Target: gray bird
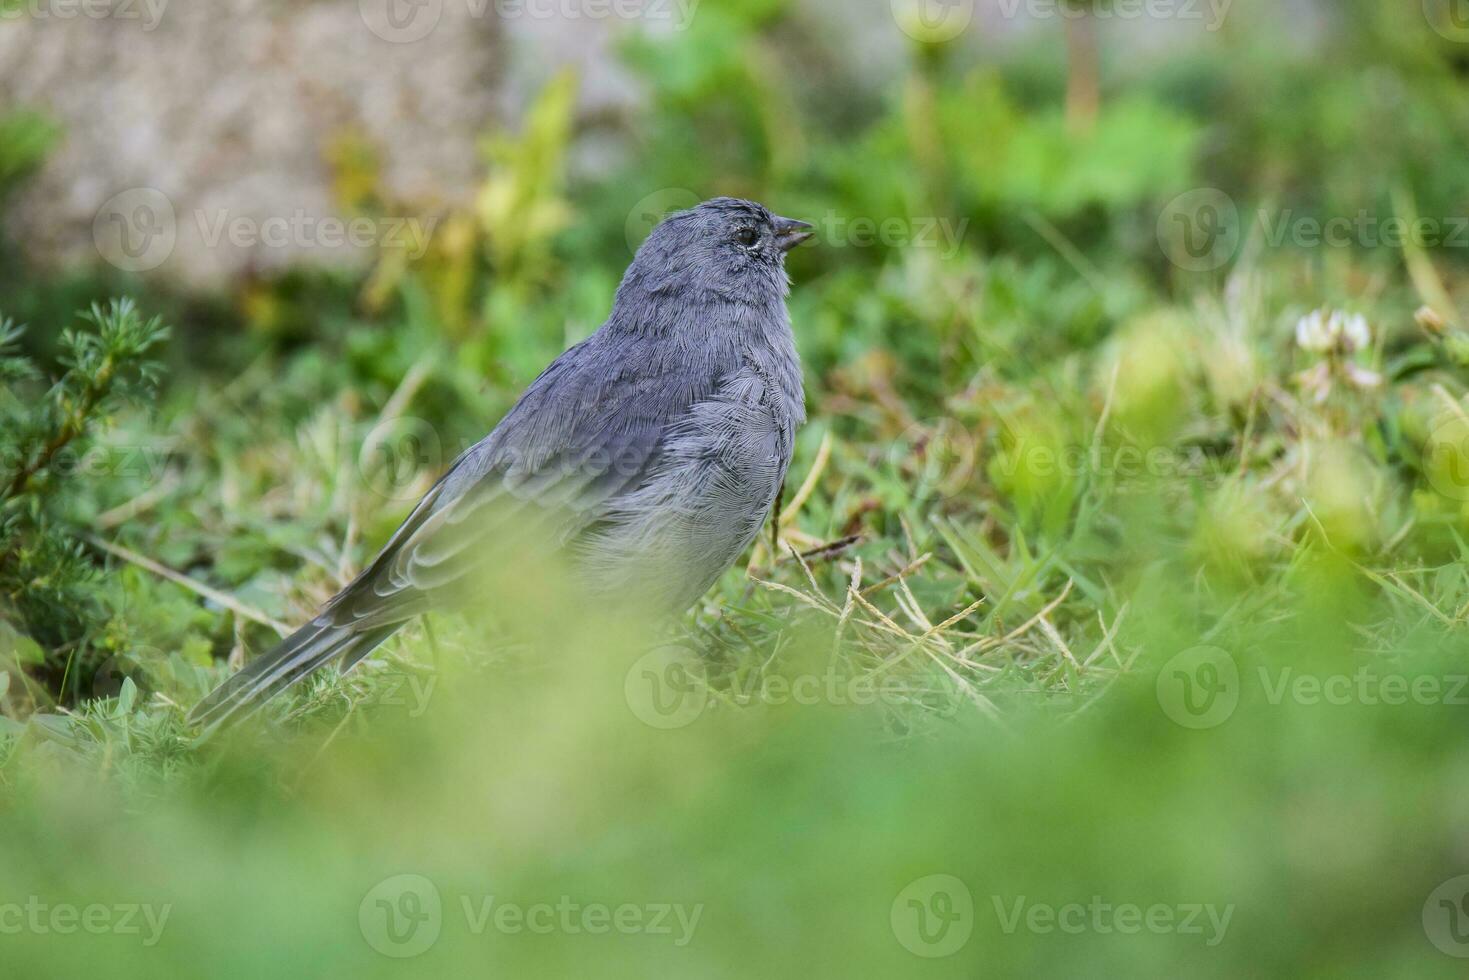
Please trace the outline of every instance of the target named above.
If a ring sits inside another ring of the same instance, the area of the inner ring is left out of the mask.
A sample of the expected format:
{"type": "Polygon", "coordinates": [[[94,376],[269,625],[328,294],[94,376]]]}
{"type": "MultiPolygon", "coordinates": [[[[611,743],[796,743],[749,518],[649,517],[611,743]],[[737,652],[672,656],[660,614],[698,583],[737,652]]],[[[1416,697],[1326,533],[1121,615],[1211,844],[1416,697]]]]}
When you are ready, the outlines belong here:
{"type": "Polygon", "coordinates": [[[756,538],[784,483],[797,430],[805,419],[801,371],[785,301],[791,288],[784,262],[788,251],[812,237],[810,224],[777,216],[754,202],[721,198],[666,218],[639,249],[616,294],[610,317],[592,336],[563,353],[535,380],[492,433],[460,456],[405,520],[381,552],[315,619],[223,683],[191,712],[189,721],[212,729],[256,707],[335,658],[349,670],[414,616],[468,598],[476,572],[505,561],[517,546],[551,543],[566,555],[591,592],[634,600],[659,613],[680,614],[700,598],[756,538]]]}

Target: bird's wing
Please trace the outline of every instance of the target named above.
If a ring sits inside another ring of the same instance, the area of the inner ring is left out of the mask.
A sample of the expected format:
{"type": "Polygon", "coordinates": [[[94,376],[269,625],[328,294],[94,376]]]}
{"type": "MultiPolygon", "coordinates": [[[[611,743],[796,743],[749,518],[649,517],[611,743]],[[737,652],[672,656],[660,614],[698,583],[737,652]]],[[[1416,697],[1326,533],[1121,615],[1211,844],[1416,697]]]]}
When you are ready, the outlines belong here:
{"type": "Polygon", "coordinates": [[[616,497],[637,487],[657,462],[669,424],[678,421],[713,384],[696,378],[664,353],[626,349],[613,353],[589,341],[566,352],[539,377],[490,436],[460,456],[419,504],[368,568],[330,602],[324,614],[332,624],[360,631],[402,622],[428,609],[435,599],[493,563],[511,560],[517,547],[552,547],[599,521],[616,497]]]}

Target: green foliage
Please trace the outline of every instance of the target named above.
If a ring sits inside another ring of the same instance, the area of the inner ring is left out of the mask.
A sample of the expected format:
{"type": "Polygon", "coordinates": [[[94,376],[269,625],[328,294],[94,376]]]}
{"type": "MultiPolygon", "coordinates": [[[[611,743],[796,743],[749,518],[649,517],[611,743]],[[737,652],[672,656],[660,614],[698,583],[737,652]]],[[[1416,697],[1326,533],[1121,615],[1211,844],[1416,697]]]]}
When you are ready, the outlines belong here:
{"type": "MultiPolygon", "coordinates": [[[[6,466],[0,501],[10,511],[35,510],[57,476],[58,457],[126,404],[140,402],[156,389],[160,365],[148,355],[169,333],[159,320],[143,321],[132,300],[122,300],[107,307],[95,306],[80,317],[84,325],[61,332],[59,365],[65,369],[38,400],[26,399],[19,387],[7,390],[0,408],[6,466]]],[[[22,383],[40,378],[40,371],[16,350],[23,329],[8,320],[0,320],[0,376],[22,383]]]]}
{"type": "Polygon", "coordinates": [[[82,326],[64,330],[59,339],[61,375],[45,386],[40,369],[17,350],[22,328],[0,319],[0,376],[8,382],[0,394],[0,585],[0,615],[47,651],[40,670],[52,697],[75,697],[80,673],[96,667],[98,631],[103,620],[97,591],[96,570],[73,526],[79,486],[92,468],[106,476],[110,466],[106,451],[94,456],[99,432],[123,409],[146,401],[156,389],[160,371],[151,354],[169,333],[158,319],[144,320],[129,299],[81,314],[82,326]]]}
{"type": "Polygon", "coordinates": [[[976,75],[962,88],[942,100],[940,110],[945,139],[951,143],[957,172],[971,199],[982,206],[1032,208],[1055,220],[1073,217],[1089,207],[1114,215],[1157,199],[1160,194],[1178,193],[1190,188],[1202,130],[1198,123],[1146,96],[1130,96],[1108,104],[1088,132],[1076,133],[1059,111],[1031,112],[1014,103],[997,77],[976,75]]]}
{"type": "Polygon", "coordinates": [[[0,201],[11,186],[36,168],[60,138],[61,132],[58,126],[42,114],[31,111],[14,111],[0,114],[0,201]]]}
{"type": "Polygon", "coordinates": [[[551,240],[571,222],[571,210],[562,197],[565,158],[570,140],[573,111],[578,87],[575,74],[566,71],[548,85],[528,111],[523,132],[516,139],[503,136],[486,140],[483,149],[490,170],[477,200],[477,214],[487,241],[487,253],[495,276],[510,283],[540,277],[549,258],[551,240]]]}

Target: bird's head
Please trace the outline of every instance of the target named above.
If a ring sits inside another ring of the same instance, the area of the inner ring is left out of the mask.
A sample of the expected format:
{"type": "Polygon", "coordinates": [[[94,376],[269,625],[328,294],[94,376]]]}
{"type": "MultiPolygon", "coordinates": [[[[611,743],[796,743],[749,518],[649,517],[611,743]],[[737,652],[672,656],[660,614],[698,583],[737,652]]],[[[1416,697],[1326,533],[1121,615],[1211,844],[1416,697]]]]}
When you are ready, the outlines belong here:
{"type": "Polygon", "coordinates": [[[694,295],[712,295],[729,301],[759,304],[783,300],[789,289],[784,260],[792,249],[813,237],[811,224],[778,216],[756,202],[718,197],[687,211],[673,213],[655,228],[639,250],[624,281],[624,287],[656,295],[674,291],[694,295]]]}

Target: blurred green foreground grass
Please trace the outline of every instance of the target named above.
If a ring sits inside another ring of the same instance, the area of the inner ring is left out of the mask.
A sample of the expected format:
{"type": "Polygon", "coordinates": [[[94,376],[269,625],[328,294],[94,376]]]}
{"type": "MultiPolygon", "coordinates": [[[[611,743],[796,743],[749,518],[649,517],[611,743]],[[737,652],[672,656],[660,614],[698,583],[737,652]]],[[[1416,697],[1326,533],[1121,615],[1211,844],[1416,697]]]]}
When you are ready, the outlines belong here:
{"type": "MultiPolygon", "coordinates": [[[[424,256],[383,253],[365,275],[299,271],[204,298],[99,270],[40,274],[8,251],[0,265],[0,311],[31,328],[0,332],[0,971],[6,976],[1170,976],[1453,977],[1469,954],[1469,656],[1469,260],[1453,229],[1469,208],[1465,48],[1424,11],[1353,1],[1315,44],[1282,45],[1278,5],[1240,0],[1207,44],[1144,62],[1103,40],[1098,78],[1061,63],[1061,25],[1002,56],[911,39],[899,80],[880,87],[807,16],[775,0],[703,6],[686,33],[627,44],[650,105],[612,160],[578,171],[573,76],[554,78],[519,123],[485,139],[482,194],[442,219],[424,256]],[[453,456],[487,430],[546,362],[599,324],[638,238],[662,210],[721,193],[750,196],[818,223],[824,243],[792,256],[792,306],[811,402],[780,524],[682,625],[650,641],[632,612],[577,608],[547,569],[514,568],[472,613],[415,624],[349,677],[321,677],[271,706],[261,724],[201,745],[181,722],[194,700],[350,579],[453,456]],[[1383,223],[1418,219],[1444,234],[1384,245],[1383,223]],[[1324,245],[1309,228],[1346,217],[1349,242],[1324,245]]],[[[344,210],[393,216],[430,205],[385,199],[361,133],[332,134],[344,210]]],[[[60,136],[33,109],[0,110],[0,192],[22,181],[60,136]]]]}
{"type": "MultiPolygon", "coordinates": [[[[1079,715],[1019,695],[1001,725],[964,713],[925,738],[895,739],[876,709],[766,696],[766,705],[709,707],[696,717],[649,711],[635,649],[570,616],[545,639],[555,654],[478,672],[467,669],[443,636],[443,667],[381,696],[370,724],[275,739],[252,731],[190,760],[199,769],[159,787],[156,773],[138,774],[139,731],[122,736],[94,773],[40,759],[9,768],[4,836],[6,901],[152,906],[163,928],[124,934],[26,930],[3,938],[6,966],[17,975],[395,976],[437,972],[524,976],[1218,976],[1457,976],[1459,964],[1430,945],[1422,923],[1431,892],[1465,865],[1466,763],[1460,741],[1463,705],[1271,702],[1281,668],[1325,678],[1342,669],[1350,643],[1342,622],[1363,612],[1329,601],[1307,618],[1229,637],[1242,680],[1232,712],[1193,730],[1172,689],[1141,669],[1079,715]],[[1167,909],[1147,921],[1108,909],[1167,909]],[[552,911],[493,917],[502,906],[552,911]],[[944,897],[924,890],[937,874],[944,897]]],[[[1463,670],[1455,650],[1411,649],[1404,678],[1463,670]]],[[[1149,621],[1154,640],[1190,643],[1189,630],[1149,621]]]]}

